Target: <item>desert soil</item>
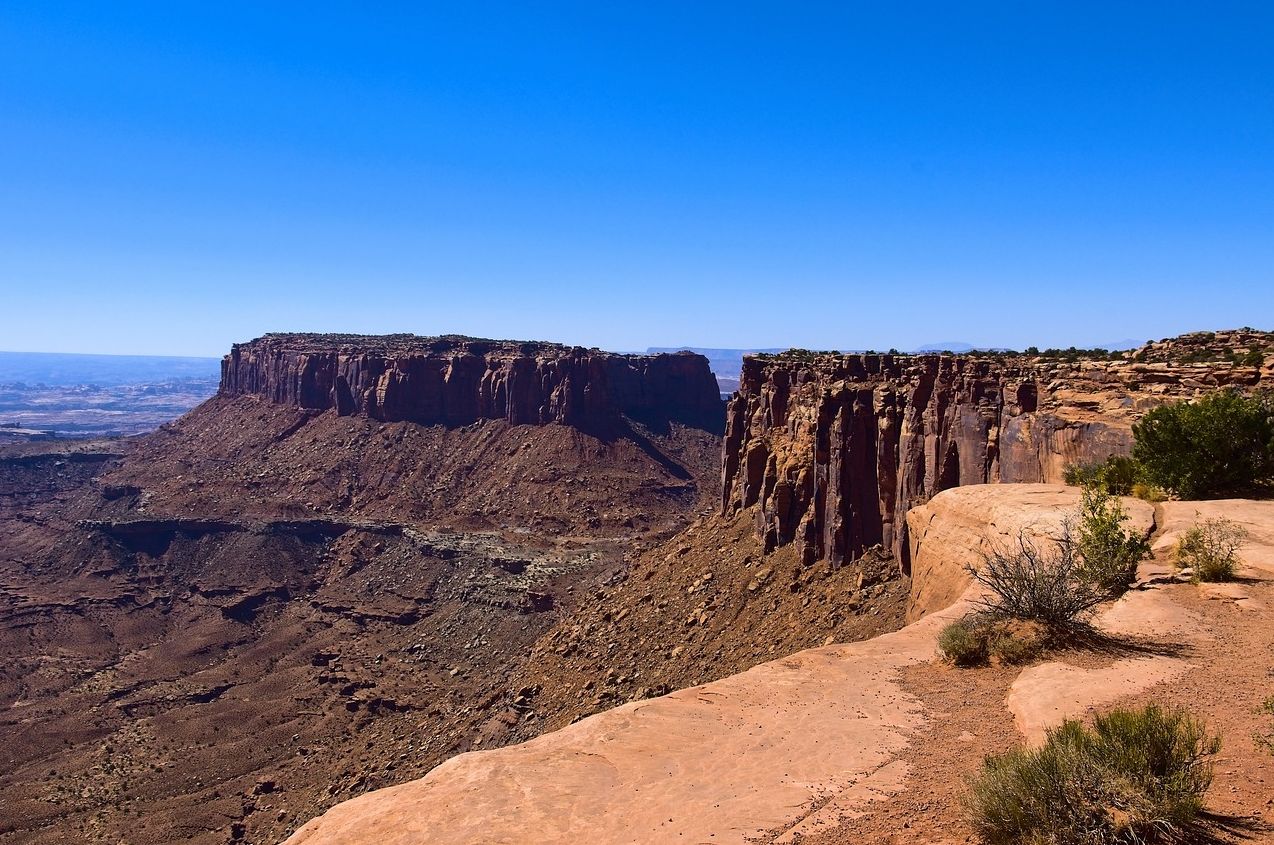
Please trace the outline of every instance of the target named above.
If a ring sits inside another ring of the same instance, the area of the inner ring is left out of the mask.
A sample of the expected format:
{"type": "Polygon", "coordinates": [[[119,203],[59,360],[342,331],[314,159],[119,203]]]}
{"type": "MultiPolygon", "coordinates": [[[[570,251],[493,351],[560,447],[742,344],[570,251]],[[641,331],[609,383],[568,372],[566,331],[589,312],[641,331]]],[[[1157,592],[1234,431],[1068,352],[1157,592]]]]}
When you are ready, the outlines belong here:
{"type": "MultiPolygon", "coordinates": [[[[1274,842],[1274,755],[1255,744],[1254,735],[1274,730],[1274,719],[1258,713],[1262,700],[1274,694],[1274,571],[1253,566],[1243,570],[1236,590],[1174,582],[1151,585],[1174,610],[1170,624],[1150,625],[1139,634],[1118,636],[1099,648],[1074,649],[1048,655],[1045,662],[1098,671],[1122,661],[1161,657],[1186,661],[1185,673],[1105,704],[1101,708],[1157,703],[1190,708],[1223,738],[1223,748],[1215,760],[1215,778],[1206,806],[1213,817],[1209,830],[1218,842],[1274,842]]],[[[903,687],[921,701],[931,717],[903,755],[909,772],[900,794],[869,804],[831,829],[792,840],[807,845],[881,845],[976,842],[962,809],[963,786],[988,754],[1000,753],[1024,741],[1005,703],[1013,684],[1025,670],[1015,667],[958,668],[936,661],[903,669],[903,687]]],[[[1171,570],[1170,543],[1183,520],[1190,521],[1191,503],[1184,503],[1166,519],[1161,508],[1154,563],[1143,566],[1143,573],[1163,582],[1171,570]]],[[[1251,560],[1264,562],[1272,549],[1253,541],[1246,552],[1251,560]]],[[[1266,518],[1255,519],[1263,534],[1273,527],[1266,518]]],[[[1082,708],[1069,716],[1089,716],[1094,708],[1082,708]]],[[[1274,507],[1262,507],[1262,515],[1274,515],[1274,507]]]]}

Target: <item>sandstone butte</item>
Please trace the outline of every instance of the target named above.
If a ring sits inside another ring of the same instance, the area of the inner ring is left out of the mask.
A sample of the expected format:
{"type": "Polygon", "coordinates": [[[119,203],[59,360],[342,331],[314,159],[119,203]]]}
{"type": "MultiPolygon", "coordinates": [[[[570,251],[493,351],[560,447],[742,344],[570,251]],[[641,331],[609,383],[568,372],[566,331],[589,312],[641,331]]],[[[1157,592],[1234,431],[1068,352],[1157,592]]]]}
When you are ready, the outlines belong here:
{"type": "Polygon", "coordinates": [[[381,421],[462,426],[486,419],[504,420],[512,425],[562,423],[586,429],[611,426],[621,414],[640,420],[677,421],[719,428],[720,402],[718,388],[705,357],[693,354],[624,355],[551,343],[490,340],[457,336],[429,337],[405,335],[268,334],[253,341],[234,345],[222,362],[221,396],[256,395],[281,405],[316,411],[333,409],[342,415],[362,415],[381,421]]]}
{"type": "MultiPolygon", "coordinates": [[[[911,566],[918,581],[921,618],[901,630],[872,640],[807,650],[716,682],[616,708],[521,745],[461,755],[444,763],[420,780],[371,793],[338,805],[296,832],[288,845],[442,843],[630,843],[771,841],[854,842],[856,828],[894,805],[919,800],[905,791],[910,779],[949,765],[960,753],[921,740],[950,716],[900,683],[904,672],[936,661],[936,634],[947,621],[964,613],[976,596],[962,569],[987,543],[1015,536],[1018,530],[1047,535],[1077,502],[1077,491],[1058,484],[968,486],[947,490],[908,514],[911,566]]],[[[1250,530],[1241,588],[1216,597],[1215,607],[1244,607],[1260,637],[1268,637],[1274,582],[1274,502],[1177,502],[1160,505],[1158,517],[1144,501],[1124,500],[1134,526],[1153,534],[1157,560],[1143,565],[1138,587],[1100,613],[1096,625],[1114,635],[1130,631],[1163,641],[1164,648],[1140,647],[1099,666],[1053,660],[1019,671],[1000,707],[985,708],[982,719],[1013,724],[1022,738],[1036,742],[1048,725],[1210,671],[1212,655],[1228,639],[1197,605],[1209,598],[1200,588],[1164,577],[1164,552],[1199,515],[1225,514],[1250,530]],[[1166,653],[1184,642],[1188,653],[1166,653]]],[[[1217,785],[1246,783],[1267,791],[1263,779],[1224,770],[1217,785]]],[[[939,818],[952,811],[919,799],[926,815],[939,818]]],[[[946,841],[941,829],[918,841],[946,841]]],[[[976,741],[972,722],[959,741],[976,741]]],[[[1204,676],[1205,690],[1223,686],[1204,676]]]]}

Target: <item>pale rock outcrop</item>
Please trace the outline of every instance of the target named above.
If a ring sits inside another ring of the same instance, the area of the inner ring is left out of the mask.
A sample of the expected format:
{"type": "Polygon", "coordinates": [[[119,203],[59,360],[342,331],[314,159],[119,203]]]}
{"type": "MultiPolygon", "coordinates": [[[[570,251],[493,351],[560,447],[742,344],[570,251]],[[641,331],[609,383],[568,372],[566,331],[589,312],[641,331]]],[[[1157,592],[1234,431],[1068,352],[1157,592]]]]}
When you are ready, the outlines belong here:
{"type": "MultiPolygon", "coordinates": [[[[976,566],[987,551],[1016,544],[1019,530],[1025,530],[1032,540],[1043,543],[1060,534],[1064,520],[1075,513],[1080,501],[1077,488],[1045,484],[1017,484],[1009,492],[996,485],[978,485],[947,490],[907,513],[912,576],[908,618],[914,620],[954,602],[970,586],[969,566],[976,566]]],[[[1125,497],[1122,504],[1129,518],[1125,527],[1147,536],[1154,526],[1154,508],[1144,501],[1125,497]]]]}
{"type": "MultiPolygon", "coordinates": [[[[1204,519],[1227,517],[1248,531],[1248,537],[1240,552],[1248,574],[1267,581],[1274,572],[1274,501],[1217,500],[1213,501],[1164,502],[1158,506],[1159,529],[1152,545],[1159,560],[1142,566],[1138,586],[1105,609],[1093,620],[1096,629],[1115,636],[1197,647],[1214,638],[1202,615],[1179,604],[1165,588],[1174,582],[1171,567],[1162,564],[1186,530],[1204,519]]],[[[1165,654],[1151,654],[1122,658],[1106,667],[1078,667],[1055,661],[1028,667],[1013,683],[1006,703],[1019,729],[1030,742],[1043,741],[1047,729],[1067,718],[1074,718],[1180,677],[1193,666],[1189,658],[1165,654]]],[[[1246,583],[1199,584],[1198,591],[1209,598],[1232,603],[1249,612],[1267,611],[1266,604],[1253,597],[1246,583]]]]}
{"type": "Polygon", "coordinates": [[[1264,573],[1274,574],[1274,501],[1259,501],[1239,499],[1204,501],[1169,501],[1159,505],[1162,524],[1154,545],[1155,551],[1169,555],[1185,532],[1195,525],[1209,519],[1227,518],[1247,533],[1247,538],[1237,552],[1242,564],[1264,573]]]}

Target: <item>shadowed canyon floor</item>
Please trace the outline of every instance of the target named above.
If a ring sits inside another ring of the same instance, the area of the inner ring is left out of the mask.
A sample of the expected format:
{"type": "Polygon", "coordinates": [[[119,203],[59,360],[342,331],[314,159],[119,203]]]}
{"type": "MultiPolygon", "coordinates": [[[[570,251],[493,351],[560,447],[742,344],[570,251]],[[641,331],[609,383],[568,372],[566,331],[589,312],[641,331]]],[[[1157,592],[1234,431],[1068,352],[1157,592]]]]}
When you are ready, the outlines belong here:
{"type": "MultiPolygon", "coordinates": [[[[1274,761],[1251,740],[1261,723],[1256,706],[1270,691],[1274,652],[1274,626],[1258,606],[1274,600],[1274,571],[1269,566],[1268,526],[1274,525],[1274,503],[1231,502],[1216,506],[1253,527],[1239,598],[1163,577],[1163,555],[1173,536],[1194,520],[1194,502],[1161,506],[1156,561],[1145,566],[1139,587],[1098,615],[1097,628],[1108,632],[1100,647],[1063,650],[1030,667],[961,670],[935,662],[934,636],[945,620],[962,612],[970,596],[895,633],[864,642],[812,649],[707,685],[609,711],[523,745],[454,758],[419,781],[346,802],[305,827],[291,841],[294,845],[327,843],[628,842],[962,842],[971,838],[960,813],[960,784],[986,754],[1038,736],[1040,727],[1106,705],[1153,699],[1190,705],[1226,737],[1209,803],[1220,839],[1274,838],[1271,783],[1274,761]]],[[[1002,517],[1016,508],[1015,520],[1001,518],[994,529],[1008,536],[1020,525],[1039,531],[1057,524],[1059,502],[1075,503],[1075,491],[1031,485],[1006,485],[949,490],[932,501],[938,523],[948,515],[957,523],[992,506],[1002,517]]],[[[955,571],[977,548],[947,541],[929,565],[955,571]]],[[[1152,516],[1144,503],[1129,502],[1135,519],[1149,530],[1152,516]]]]}

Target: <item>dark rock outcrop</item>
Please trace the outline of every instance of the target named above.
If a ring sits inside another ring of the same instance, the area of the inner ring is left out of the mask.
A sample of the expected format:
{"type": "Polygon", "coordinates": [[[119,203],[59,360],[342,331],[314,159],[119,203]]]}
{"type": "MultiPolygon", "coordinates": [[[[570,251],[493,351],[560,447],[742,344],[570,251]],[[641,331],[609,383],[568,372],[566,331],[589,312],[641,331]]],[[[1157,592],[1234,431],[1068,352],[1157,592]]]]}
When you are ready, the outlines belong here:
{"type": "Polygon", "coordinates": [[[999,482],[1060,482],[1067,464],[1099,460],[1131,450],[1131,424],[1151,406],[1229,386],[1248,388],[1274,381],[1274,344],[1268,333],[1240,332],[1192,335],[1151,345],[1127,356],[1073,360],[1077,356],[833,354],[794,353],[746,358],[739,389],[728,405],[723,457],[722,510],[729,515],[754,506],[756,526],[769,549],[795,542],[805,563],[823,559],[836,566],[878,543],[892,550],[906,569],[905,512],[943,490],[962,485],[999,482]]]}
{"type": "Polygon", "coordinates": [[[512,424],[562,423],[582,428],[606,427],[623,416],[654,424],[675,421],[719,432],[723,405],[706,358],[696,354],[624,355],[547,343],[484,340],[453,336],[432,338],[409,335],[368,336],[297,334],[272,334],[235,346],[222,362],[221,395],[256,394],[277,403],[312,410],[334,409],[342,415],[361,415],[384,421],[404,421],[457,427],[485,419],[502,419],[512,424]]]}

